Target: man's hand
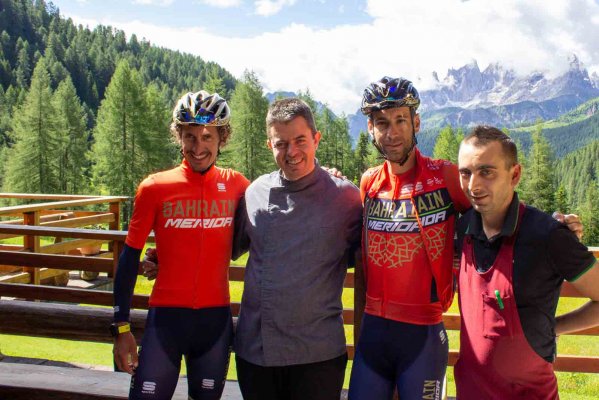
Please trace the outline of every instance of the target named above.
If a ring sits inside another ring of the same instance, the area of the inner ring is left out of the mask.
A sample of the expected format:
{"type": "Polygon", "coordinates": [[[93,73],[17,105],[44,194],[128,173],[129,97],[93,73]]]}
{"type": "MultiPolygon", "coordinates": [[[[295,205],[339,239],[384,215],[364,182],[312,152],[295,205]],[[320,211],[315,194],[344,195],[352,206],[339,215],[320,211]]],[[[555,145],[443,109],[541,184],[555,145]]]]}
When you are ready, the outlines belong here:
{"type": "Polygon", "coordinates": [[[126,332],[116,336],[113,349],[114,360],[118,369],[132,375],[135,369],[138,365],[138,359],[137,346],[135,338],[131,332],[126,332]]]}
{"type": "Polygon", "coordinates": [[[583,226],[578,215],[574,214],[569,214],[565,215],[557,211],[552,214],[553,218],[560,222],[564,224],[577,236],[580,241],[583,235],[583,226]]]}
{"type": "Polygon", "coordinates": [[[347,180],[347,177],[343,175],[343,173],[337,169],[335,168],[331,168],[323,166],[324,167],[320,167],[332,176],[343,179],[347,180]]]}
{"type": "Polygon", "coordinates": [[[157,277],[159,268],[158,265],[158,260],[157,253],[155,248],[147,248],[144,258],[141,263],[142,263],[143,275],[149,280],[153,280],[157,277]]]}

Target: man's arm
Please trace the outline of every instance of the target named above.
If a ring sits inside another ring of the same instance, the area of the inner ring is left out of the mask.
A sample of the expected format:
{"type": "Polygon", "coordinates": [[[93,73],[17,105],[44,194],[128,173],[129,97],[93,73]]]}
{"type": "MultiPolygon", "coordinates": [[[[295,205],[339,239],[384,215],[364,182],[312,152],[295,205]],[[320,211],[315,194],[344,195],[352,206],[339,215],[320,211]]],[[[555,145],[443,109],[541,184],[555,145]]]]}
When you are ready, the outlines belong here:
{"type": "Polygon", "coordinates": [[[246,229],[249,222],[246,208],[245,195],[240,200],[236,210],[234,221],[235,221],[234,228],[234,233],[232,251],[232,259],[235,260],[249,250],[250,240],[247,234],[246,229]]]}
{"type": "Polygon", "coordinates": [[[579,308],[556,318],[556,335],[564,334],[579,331],[599,325],[599,263],[595,262],[593,266],[588,271],[571,283],[574,288],[584,296],[591,300],[579,308]]]}

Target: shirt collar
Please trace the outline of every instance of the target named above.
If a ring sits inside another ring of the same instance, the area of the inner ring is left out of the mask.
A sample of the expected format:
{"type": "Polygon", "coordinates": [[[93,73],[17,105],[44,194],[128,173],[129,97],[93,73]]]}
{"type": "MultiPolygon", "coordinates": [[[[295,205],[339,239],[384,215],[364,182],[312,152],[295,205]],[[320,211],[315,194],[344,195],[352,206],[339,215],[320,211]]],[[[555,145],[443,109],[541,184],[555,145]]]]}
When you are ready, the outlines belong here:
{"type": "Polygon", "coordinates": [[[493,242],[502,237],[509,237],[513,235],[516,229],[519,216],[519,204],[520,204],[518,196],[515,191],[513,198],[509,206],[507,214],[504,223],[500,232],[491,238],[487,238],[483,229],[481,215],[473,209],[472,211],[472,215],[469,221],[466,233],[481,241],[493,242]]]}
{"type": "Polygon", "coordinates": [[[311,185],[317,180],[319,175],[319,171],[325,172],[320,166],[317,160],[315,158],[315,166],[313,170],[308,174],[301,178],[297,180],[291,181],[284,178],[283,175],[282,170],[278,170],[277,178],[279,185],[288,191],[293,192],[302,190],[311,185]]]}

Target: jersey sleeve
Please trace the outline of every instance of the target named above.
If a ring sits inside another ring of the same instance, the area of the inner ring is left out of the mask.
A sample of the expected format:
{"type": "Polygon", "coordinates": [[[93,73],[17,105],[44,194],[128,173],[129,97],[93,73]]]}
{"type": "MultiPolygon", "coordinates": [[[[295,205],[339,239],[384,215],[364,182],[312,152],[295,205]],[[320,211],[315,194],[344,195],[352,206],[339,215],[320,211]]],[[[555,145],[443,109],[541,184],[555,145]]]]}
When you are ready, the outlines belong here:
{"type": "Polygon", "coordinates": [[[455,209],[462,214],[469,209],[470,209],[471,205],[469,201],[460,187],[458,167],[454,164],[450,163],[446,163],[443,167],[443,173],[447,186],[450,196],[454,204],[455,209]]]}
{"type": "Polygon", "coordinates": [[[589,251],[566,226],[561,225],[556,229],[552,230],[549,237],[548,250],[559,275],[568,281],[574,281],[581,276],[595,264],[596,260],[592,252],[589,251]]]}
{"type": "Polygon", "coordinates": [[[152,178],[148,176],[139,186],[135,197],[132,217],[129,225],[127,237],[125,243],[129,246],[135,249],[143,249],[147,238],[153,227],[157,210],[158,203],[152,189],[154,182],[152,178]]]}

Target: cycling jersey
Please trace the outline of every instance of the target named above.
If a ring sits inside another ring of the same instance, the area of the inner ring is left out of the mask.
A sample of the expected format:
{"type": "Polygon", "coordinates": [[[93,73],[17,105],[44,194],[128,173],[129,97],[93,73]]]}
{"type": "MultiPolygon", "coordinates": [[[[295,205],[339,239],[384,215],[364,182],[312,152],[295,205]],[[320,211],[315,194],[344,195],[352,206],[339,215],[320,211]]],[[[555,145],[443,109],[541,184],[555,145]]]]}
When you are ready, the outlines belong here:
{"type": "Polygon", "coordinates": [[[442,314],[449,306],[453,298],[454,288],[452,265],[453,259],[454,220],[456,212],[467,210],[471,206],[459,186],[457,166],[443,160],[433,160],[422,155],[415,148],[416,164],[409,172],[398,175],[392,173],[390,162],[368,170],[362,177],[361,192],[364,204],[363,252],[367,288],[365,313],[411,324],[431,325],[441,322],[442,314]]]}
{"type": "Polygon", "coordinates": [[[126,241],[127,246],[137,249],[142,249],[151,230],[155,232],[157,252],[160,264],[160,270],[149,301],[151,307],[159,306],[200,308],[229,305],[228,270],[231,255],[233,232],[233,218],[239,201],[249,183],[243,175],[230,169],[224,169],[213,166],[203,173],[194,172],[185,159],[180,166],[170,170],[151,175],[140,184],[136,195],[134,209],[126,241]]]}

